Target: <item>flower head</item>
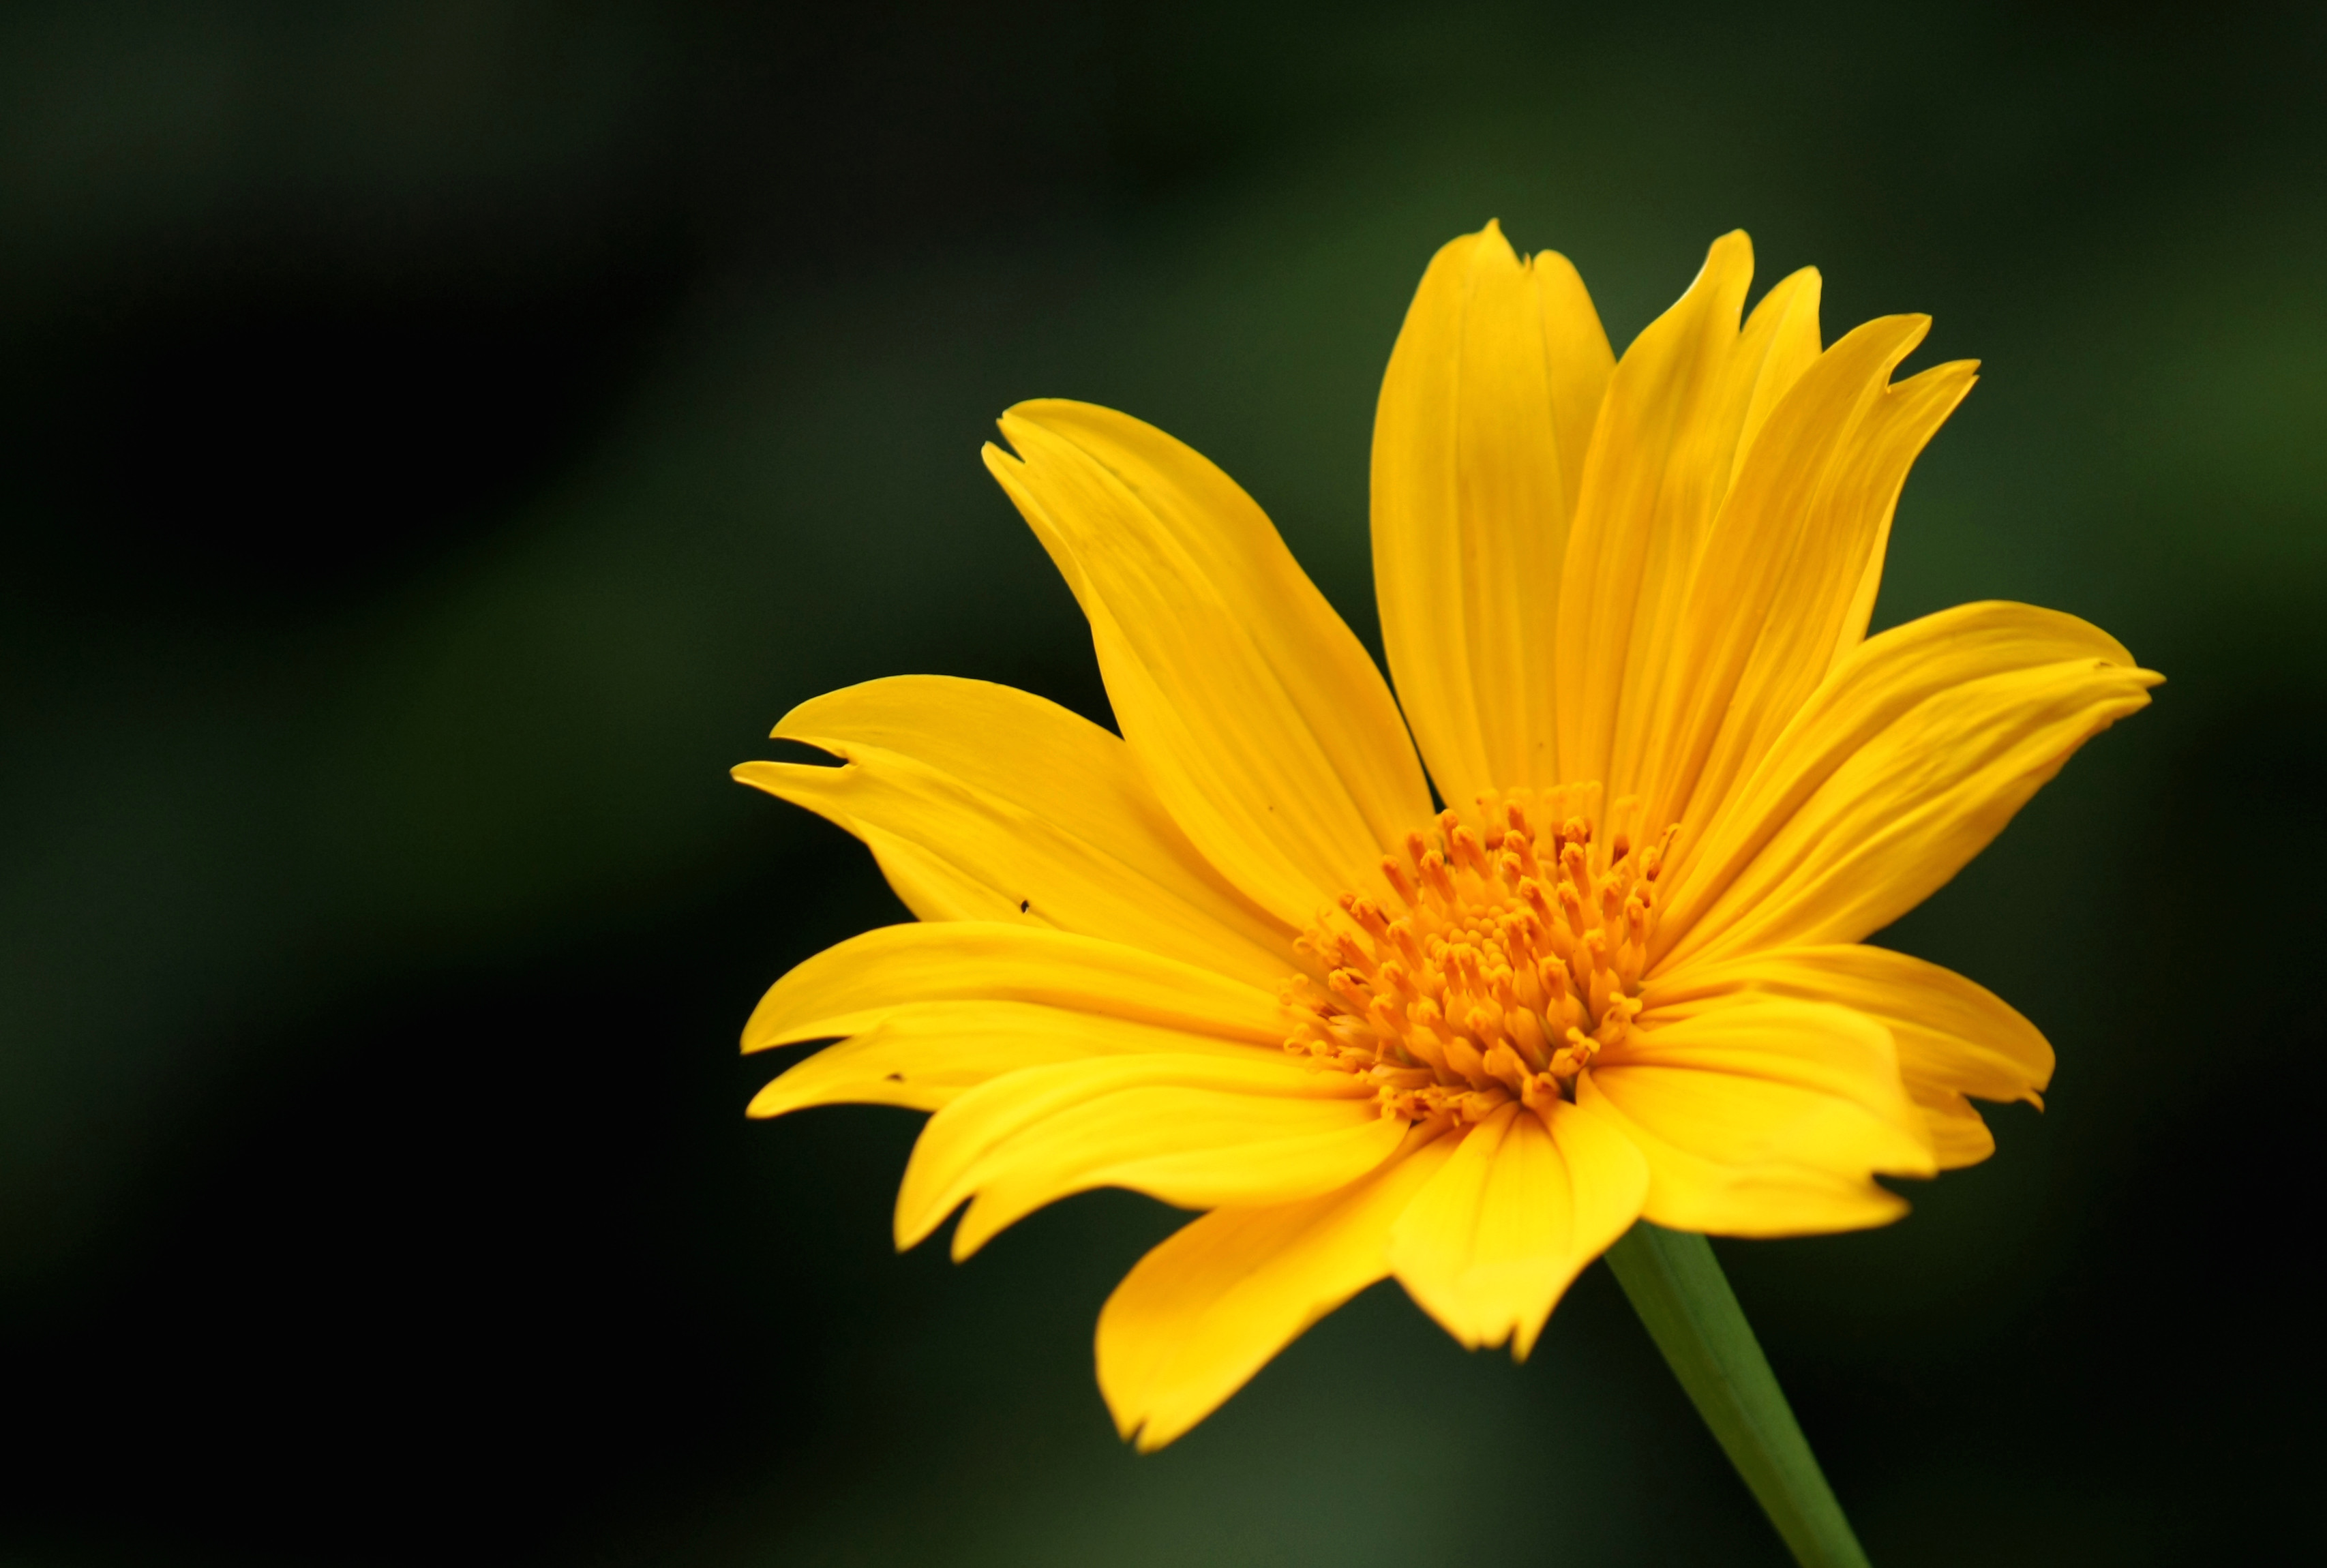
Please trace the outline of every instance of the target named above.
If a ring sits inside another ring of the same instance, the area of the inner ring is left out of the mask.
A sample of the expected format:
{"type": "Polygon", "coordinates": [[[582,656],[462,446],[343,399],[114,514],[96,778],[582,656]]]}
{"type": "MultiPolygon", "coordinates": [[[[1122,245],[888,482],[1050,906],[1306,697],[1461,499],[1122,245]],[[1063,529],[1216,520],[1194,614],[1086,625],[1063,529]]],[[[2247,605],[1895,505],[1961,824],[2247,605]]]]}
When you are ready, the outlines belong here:
{"type": "Polygon", "coordinates": [[[839,1038],[767,1086],[753,1115],[855,1100],[933,1111],[903,1175],[895,1235],[911,1246],[960,1208],[956,1257],[1058,1197],[1115,1185],[1205,1212],[1141,1260],[1100,1313],[1098,1377],[1121,1430],[1153,1449],[1184,1433],[1322,1314],[1388,1275],[1464,1344],[1529,1350],[1565,1286],[1637,1219],[1734,1237],[1818,1233],[1885,1223],[1906,1207],[1875,1176],[1927,1176],[1986,1157],[1994,1141],[1967,1097],[2037,1101],[2053,1055],[2033,1026],[1975,983],[1864,940],[1946,882],[2087,738],[2145,704],[2156,677],[2092,625],[2019,603],[1972,603],[1866,637],[1894,506],[1912,459],[1974,382],[1968,361],[1890,379],[1929,326],[1921,316],[1882,317],[1822,347],[1815,271],[1788,276],[1743,317],[1752,253],[1742,233],[1717,240],[1691,288],[1616,361],[1576,271],[1556,253],[1520,259],[1493,225],[1438,253],[1405,321],[1379,398],[1372,464],[1374,570],[1392,690],[1248,497],[1198,453],[1121,413],[1056,400],[1012,408],[986,459],[1086,611],[1121,737],[1013,688],[938,677],[882,679],[803,704],[774,733],[842,757],[841,768],[751,762],[736,776],[855,832],[921,922],[872,931],[808,959],[774,985],[746,1027],[746,1050],[839,1038]]]}

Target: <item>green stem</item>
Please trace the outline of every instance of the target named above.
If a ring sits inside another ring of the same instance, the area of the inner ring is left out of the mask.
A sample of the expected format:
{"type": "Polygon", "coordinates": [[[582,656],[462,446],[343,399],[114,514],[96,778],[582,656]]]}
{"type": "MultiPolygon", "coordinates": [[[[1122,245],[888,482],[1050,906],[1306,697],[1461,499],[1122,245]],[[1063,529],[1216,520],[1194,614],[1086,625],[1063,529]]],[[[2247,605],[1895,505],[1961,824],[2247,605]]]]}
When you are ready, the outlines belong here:
{"type": "Polygon", "coordinates": [[[1829,1487],[1707,1241],[1702,1236],[1668,1230],[1642,1219],[1605,1255],[1629,1299],[1705,1421],[1802,1568],[1870,1568],[1868,1561],[1829,1487]]]}

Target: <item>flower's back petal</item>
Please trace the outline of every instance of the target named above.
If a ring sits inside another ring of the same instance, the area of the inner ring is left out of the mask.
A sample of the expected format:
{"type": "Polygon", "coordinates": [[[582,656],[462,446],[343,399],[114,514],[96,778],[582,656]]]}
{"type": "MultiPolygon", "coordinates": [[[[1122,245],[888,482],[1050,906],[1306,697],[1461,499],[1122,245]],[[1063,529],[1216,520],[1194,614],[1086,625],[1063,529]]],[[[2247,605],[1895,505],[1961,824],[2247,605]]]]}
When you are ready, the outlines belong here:
{"type": "Polygon", "coordinates": [[[1759,360],[1740,355],[1739,319],[1752,272],[1752,247],[1743,233],[1716,240],[1690,290],[1631,344],[1612,373],[1596,423],[1574,514],[1560,583],[1555,653],[1559,770],[1565,780],[1602,780],[1612,798],[1631,791],[1631,779],[1620,760],[1638,754],[1646,713],[1699,547],[1729,480],[1738,441],[1775,332],[1755,338],[1759,360]]]}
{"type": "Polygon", "coordinates": [[[1394,1274],[1418,1303],[1469,1349],[1512,1343],[1515,1357],[1526,1358],[1556,1301],[1577,1274],[1628,1228],[1639,1215],[1648,1184],[1647,1162],[1608,1117],[1562,1101],[1551,1106],[1548,1124],[1532,1111],[1509,1103],[1468,1134],[1443,1169],[1417,1193],[1392,1230],[1388,1253],[1394,1274]]]}
{"type": "Polygon", "coordinates": [[[750,1115],[768,1118],[810,1106],[836,1104],[880,1104],[933,1112],[979,1084],[1021,1069],[1100,1057],[1183,1052],[1249,1058],[1257,1047],[1187,1031],[1029,1003],[988,1001],[937,1001],[909,1003],[892,1009],[875,1025],[797,1063],[764,1087],[750,1104],[750,1115]]]}
{"type": "Polygon", "coordinates": [[[1743,397],[1744,409],[1732,461],[1732,485],[1768,419],[1823,352],[1819,313],[1823,279],[1816,268],[1804,267],[1774,285],[1750,313],[1740,336],[1727,385],[1729,397],[1743,397]]]}
{"type": "Polygon", "coordinates": [[[1646,798],[1649,822],[1680,822],[1683,839],[1694,839],[1832,668],[1870,560],[1913,460],[1975,379],[1969,362],[1944,365],[1893,387],[1889,373],[1925,334],[1926,318],[1901,315],[1865,323],[1834,344],[1798,379],[1745,453],[1702,551],[1655,701],[1638,788],[1646,798]]]}
{"type": "Polygon", "coordinates": [[[1095,1349],[1099,1386],[1121,1434],[1149,1452],[1174,1440],[1215,1409],[1305,1329],[1388,1272],[1387,1235],[1414,1193],[1448,1157],[1448,1141],[1410,1142],[1401,1156],[1351,1186],[1304,1202],[1266,1209],[1220,1209],[1191,1223],[1146,1255],[1113,1293],[1099,1316],[1095,1349]]]}
{"type": "Polygon", "coordinates": [[[1904,1203],[1873,1182],[1874,1173],[1930,1176],[1937,1171],[1921,1114],[1904,1092],[1890,1033],[1876,1022],[1845,1008],[1744,995],[1657,1025],[1645,1014],[1634,1034],[1594,1066],[1579,1084],[1579,1102],[1612,1117],[1648,1160],[1650,1175],[1643,1212],[1652,1221],[1676,1228],[1748,1237],[1802,1234],[1881,1224],[1904,1211],[1904,1203]]]}
{"type": "Polygon", "coordinates": [[[763,997],[743,1031],[746,1052],[801,1041],[855,1035],[914,1003],[987,1000],[1026,1003],[1154,1024],[1276,1050],[1286,1031],[1283,1010],[1275,996],[1243,982],[1135,947],[1041,928],[975,921],[952,921],[881,927],[827,949],[790,970],[763,997]]]}
{"type": "Polygon", "coordinates": [[[1659,971],[1767,947],[1855,942],[1914,908],[1977,853],[2088,738],[2149,702],[2145,692],[2162,677],[2143,670],[2107,635],[2069,615],[2009,603],[1962,606],[1888,631],[1860,645],[1818,689],[1707,829],[1696,853],[1684,852],[1659,935],[1659,971]]]}
{"type": "Polygon", "coordinates": [[[1271,987],[1291,970],[1290,932],[1225,881],[1179,830],[1118,737],[1053,704],[1001,685],[938,677],[905,677],[871,682],[818,697],[787,714],[774,735],[821,747],[846,760],[844,768],[753,761],[734,770],[736,779],[816,811],[866,840],[899,896],[922,920],[980,919],[1048,927],[1126,943],[1271,987]]]}
{"type": "Polygon", "coordinates": [[[1389,667],[1425,759],[1445,799],[1466,804],[1486,789],[1558,781],[1552,686],[1557,586],[1584,454],[1613,360],[1604,333],[1575,268],[1554,252],[1522,262],[1494,225],[1444,247],[1425,275],[1396,344],[1378,401],[1372,456],[1372,535],[1376,588],[1389,667]]]}
{"type": "Polygon", "coordinates": [[[1336,894],[1371,880],[1383,850],[1429,813],[1428,790],[1388,688],[1360,643],[1300,569],[1259,508],[1210,462],[1157,430],[1111,411],[1064,401],[1020,404],[1001,423],[1018,457],[987,447],[987,463],[1061,567],[1088,616],[1116,716],[1141,766],[1179,826],[1223,874],[1281,920],[1304,926],[1336,894]]]}
{"type": "Polygon", "coordinates": [[[1908,1086],[1911,1096],[1923,1114],[1929,1140],[1940,1171],[1959,1169],[1981,1162],[1995,1152],[1995,1139],[1979,1112],[1962,1093],[1935,1086],[1928,1081],[1911,1080],[1908,1086]]]}
{"type": "MultiPolygon", "coordinates": [[[[1697,598],[1708,579],[1722,580],[1708,560],[1734,490],[1773,414],[1789,404],[1793,389],[1822,359],[1818,311],[1823,282],[1814,268],[1802,268],[1770,289],[1724,349],[1717,334],[1694,374],[1704,379],[1696,406],[1684,410],[1668,447],[1666,485],[1644,517],[1651,532],[1621,693],[1612,697],[1612,733],[1602,775],[1612,798],[1637,794],[1659,797],[1669,767],[1674,708],[1696,689],[1687,670],[1687,639],[1697,630],[1697,598]]],[[[1652,820],[1669,821],[1670,802],[1651,798],[1652,820]]]]}

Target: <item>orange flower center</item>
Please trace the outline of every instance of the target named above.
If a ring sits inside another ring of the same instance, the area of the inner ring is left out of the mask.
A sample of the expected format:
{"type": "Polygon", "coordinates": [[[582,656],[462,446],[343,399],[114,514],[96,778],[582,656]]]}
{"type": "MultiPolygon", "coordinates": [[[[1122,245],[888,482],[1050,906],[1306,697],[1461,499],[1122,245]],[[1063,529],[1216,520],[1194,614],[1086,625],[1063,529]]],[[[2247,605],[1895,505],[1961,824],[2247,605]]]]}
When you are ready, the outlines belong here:
{"type": "Polygon", "coordinates": [[[1283,997],[1300,1021],[1285,1050],[1375,1083],[1386,1115],[1479,1122],[1515,1097],[1533,1108],[1551,1097],[1573,1097],[1575,1078],[1598,1055],[1621,1044],[1640,1006],[1640,985],[1658,915],[1657,882],[1674,830],[1646,845],[1636,833],[1637,801],[1618,801],[1604,838],[1597,831],[1599,785],[1482,796],[1472,817],[1447,809],[1428,831],[1407,834],[1404,854],[1384,857],[1387,899],[1346,892],[1294,945],[1316,967],[1288,981],[1283,997]]]}

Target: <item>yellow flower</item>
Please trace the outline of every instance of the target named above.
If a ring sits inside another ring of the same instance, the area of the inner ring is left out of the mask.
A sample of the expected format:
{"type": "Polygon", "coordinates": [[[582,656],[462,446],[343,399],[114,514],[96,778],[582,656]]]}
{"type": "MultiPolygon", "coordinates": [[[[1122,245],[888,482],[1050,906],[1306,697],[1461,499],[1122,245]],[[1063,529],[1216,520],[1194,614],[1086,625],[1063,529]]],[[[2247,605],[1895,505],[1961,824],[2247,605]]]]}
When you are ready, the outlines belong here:
{"type": "Polygon", "coordinates": [[[1138,1263],[1099,1316],[1098,1379],[1121,1430],[1152,1450],[1191,1428],[1314,1320],[1388,1275],[1464,1344],[1529,1349],[1566,1283],[1640,1217],[1684,1230],[1760,1237],[1870,1227],[1905,1210],[1874,1176],[1927,1176],[1986,1157],[1994,1140],[1966,1097],[2035,1102],[2053,1063],[2042,1035],[1996,996],[1945,969],[1861,942],[1946,882],[2088,737],[2143,705],[2157,678],[2094,626],[2028,605],[1977,602],[1866,638],[1895,501],[1914,456],[1974,382],[1969,361],[1889,380],[1929,321],[1885,316],[1821,349],[1815,271],[1788,276],[1739,325],[1752,266],[1743,233],[1718,239],[1687,293],[1615,360],[1575,269],[1556,253],[1521,260],[1493,225],[1438,252],[1392,352],[1374,429],[1372,536],[1380,623],[1398,698],[1248,496],[1198,453],[1121,413],[1052,400],[1012,408],[986,459],[1087,612],[1121,738],[1029,694],[966,679],[898,677],[807,702],[773,732],[841,756],[843,768],[751,762],[736,775],[862,837],[918,923],[875,929],[805,961],[771,989],[746,1027],[746,1051],[837,1037],[756,1097],[753,1115],[852,1101],[930,1110],[895,1209],[898,1246],[917,1244],[961,1205],[957,1259],[1042,1204],[1107,1185],[1206,1211],[1138,1263]]]}

